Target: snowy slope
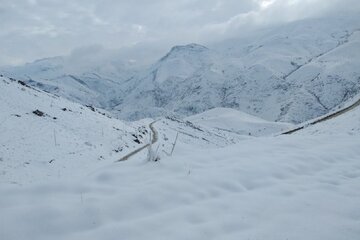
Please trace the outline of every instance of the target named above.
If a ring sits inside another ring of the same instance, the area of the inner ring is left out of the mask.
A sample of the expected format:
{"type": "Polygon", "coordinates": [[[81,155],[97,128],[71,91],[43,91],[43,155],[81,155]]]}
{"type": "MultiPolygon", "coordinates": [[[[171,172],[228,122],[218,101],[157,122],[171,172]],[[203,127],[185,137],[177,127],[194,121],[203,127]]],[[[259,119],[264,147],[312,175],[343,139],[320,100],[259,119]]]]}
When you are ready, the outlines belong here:
{"type": "Polygon", "coordinates": [[[241,62],[233,61],[216,52],[201,45],[195,44],[190,44],[183,46],[175,46],[167,54],[151,67],[124,84],[122,87],[125,94],[123,102],[114,108],[118,116],[125,118],[136,119],[148,116],[171,115],[175,114],[180,117],[190,115],[204,111],[216,105],[221,101],[222,85],[225,79],[234,77],[233,71],[238,72],[242,67],[241,62]],[[228,73],[222,69],[232,69],[228,73]]]}
{"type": "MultiPolygon", "coordinates": [[[[148,126],[154,119],[144,119],[140,121],[126,123],[110,117],[108,112],[70,102],[60,97],[33,88],[18,80],[0,77],[0,128],[2,135],[0,142],[0,166],[1,170],[0,183],[27,184],[33,182],[43,182],[48,180],[61,179],[71,177],[79,177],[103,166],[110,164],[146,144],[150,141],[148,126]]],[[[199,126],[190,122],[172,117],[158,119],[155,127],[162,132],[154,148],[159,147],[160,158],[171,152],[177,133],[179,142],[189,144],[198,148],[213,148],[224,147],[241,141],[243,137],[239,133],[222,131],[213,127],[199,126]]],[[[142,156],[146,157],[146,151],[143,151],[142,156]]]]}
{"type": "MultiPolygon", "coordinates": [[[[42,59],[21,66],[11,67],[4,67],[0,70],[5,76],[19,79],[26,82],[30,85],[61,96],[73,101],[83,104],[92,105],[103,108],[108,109],[120,103],[123,94],[119,84],[129,78],[134,74],[135,70],[128,66],[124,66],[122,63],[118,61],[97,63],[98,65],[93,66],[91,65],[84,68],[78,66],[85,63],[75,61],[69,57],[57,57],[42,59]],[[81,69],[76,70],[77,67],[81,69]]],[[[87,61],[87,59],[80,59],[83,61],[87,61]]]]}
{"type": "Polygon", "coordinates": [[[112,163],[126,153],[146,142],[147,138],[143,133],[145,129],[139,129],[135,126],[131,126],[120,121],[106,116],[107,113],[93,109],[94,111],[84,106],[70,102],[61,98],[23,85],[14,80],[0,77],[0,129],[1,133],[0,144],[0,183],[9,182],[23,184],[51,179],[74,177],[89,173],[92,169],[112,163]],[[139,143],[134,142],[138,138],[139,143]]]}
{"type": "Polygon", "coordinates": [[[215,108],[199,114],[188,117],[185,119],[195,123],[204,126],[215,128],[226,131],[239,133],[240,134],[246,134],[254,136],[262,136],[285,131],[292,128],[291,124],[267,121],[257,117],[229,108],[215,108]]]}
{"type": "MultiPolygon", "coordinates": [[[[223,148],[201,149],[194,145],[179,141],[172,157],[163,156],[160,162],[146,163],[141,154],[129,161],[105,166],[80,179],[62,179],[58,181],[22,186],[6,184],[0,184],[0,237],[7,240],[36,239],[98,239],[111,240],[120,238],[129,239],[263,239],[271,240],[286,239],[311,239],[322,240],[357,239],[360,233],[359,221],[360,179],[359,145],[360,133],[358,128],[352,130],[352,134],[342,134],[342,130],[347,128],[346,124],[357,127],[359,122],[358,109],[345,116],[345,123],[339,118],[333,126],[323,127],[325,123],[315,127],[323,128],[323,134],[305,135],[293,135],[257,138],[244,137],[238,144],[223,148]]],[[[158,133],[167,135],[167,130],[162,130],[160,125],[158,133]]]]}
{"type": "Polygon", "coordinates": [[[357,18],[350,17],[345,19],[329,19],[309,20],[297,22],[278,28],[269,30],[236,42],[225,43],[220,48],[232,56],[238,57],[246,64],[247,71],[239,76],[238,83],[228,80],[227,104],[239,106],[240,110],[247,108],[249,113],[261,116],[266,119],[300,122],[323,115],[338,105],[355,95],[359,90],[359,70],[360,62],[356,53],[360,51],[359,31],[360,27],[357,18]]]}
{"type": "Polygon", "coordinates": [[[350,111],[334,118],[320,123],[322,124],[311,125],[300,131],[295,133],[302,136],[311,135],[328,135],[332,137],[338,135],[360,135],[360,108],[358,107],[350,111]]]}

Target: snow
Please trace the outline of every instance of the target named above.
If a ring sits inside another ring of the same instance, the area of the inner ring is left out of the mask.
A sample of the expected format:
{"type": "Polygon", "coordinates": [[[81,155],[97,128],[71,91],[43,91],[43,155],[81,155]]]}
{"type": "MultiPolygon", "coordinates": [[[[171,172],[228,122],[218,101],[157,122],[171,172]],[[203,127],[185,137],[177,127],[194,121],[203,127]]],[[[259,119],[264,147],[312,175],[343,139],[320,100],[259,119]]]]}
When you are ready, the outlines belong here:
{"type": "MultiPolygon", "coordinates": [[[[360,131],[360,110],[356,109],[351,111],[346,114],[338,116],[334,119],[323,122],[321,125],[315,125],[307,127],[302,131],[295,134],[302,135],[328,135],[332,137],[339,135],[357,135],[360,131]]],[[[360,96],[354,99],[360,99],[360,96]]]]}
{"type": "MultiPolygon", "coordinates": [[[[173,143],[176,132],[182,131],[172,156],[162,155],[159,162],[146,162],[146,151],[141,152],[125,162],[113,163],[118,156],[111,155],[113,147],[132,142],[132,137],[125,135],[152,121],[148,119],[129,124],[107,117],[65,100],[24,87],[3,77],[0,82],[1,112],[1,170],[7,174],[1,175],[0,190],[0,239],[12,240],[33,239],[105,239],[250,239],[314,239],[339,240],[359,239],[360,233],[360,160],[360,131],[359,127],[360,107],[338,117],[307,128],[303,131],[293,135],[253,137],[222,132],[207,126],[196,125],[177,119],[160,119],[155,124],[160,139],[156,145],[168,147],[173,143]],[[38,117],[30,112],[37,107],[50,116],[38,117]],[[54,127],[57,131],[58,146],[54,146],[52,134],[54,127]],[[74,156],[67,153],[76,149],[84,150],[74,156]],[[56,160],[52,165],[47,162],[55,154],[56,160]],[[63,112],[60,107],[67,107],[74,112],[63,112]],[[105,160],[97,161],[99,154],[103,154],[105,160]],[[90,141],[93,147],[87,146],[83,141],[90,141]],[[122,131],[113,131],[113,126],[119,127],[122,131]],[[102,138],[101,127],[107,135],[102,138]],[[61,173],[59,179],[53,169],[61,173]],[[21,114],[20,119],[10,114],[21,114]],[[22,164],[30,159],[30,164],[22,164]]],[[[242,121],[266,124],[263,120],[226,109],[215,109],[202,115],[212,124],[221,121],[214,113],[225,113],[224,120],[235,119],[232,126],[243,126],[242,121]],[[237,125],[235,120],[242,120],[237,125]]],[[[201,114],[192,118],[201,120],[201,114]]]]}
{"type": "Polygon", "coordinates": [[[359,69],[360,64],[356,53],[360,50],[359,32],[360,26],[358,16],[349,16],[345,18],[334,18],[312,19],[294,22],[237,38],[230,41],[224,41],[207,48],[196,47],[197,52],[190,46],[175,47],[163,58],[137,76],[123,88],[124,96],[123,101],[113,109],[122,111],[113,113],[118,117],[128,119],[136,119],[144,117],[153,117],[171,114],[180,117],[186,117],[218,107],[232,108],[271,121],[277,121],[299,123],[315,118],[327,113],[359,93],[360,74],[359,69]]]}
{"type": "Polygon", "coordinates": [[[103,168],[78,181],[66,181],[21,187],[2,185],[0,202],[2,216],[0,235],[2,239],[119,239],[220,239],[358,239],[360,232],[359,223],[360,219],[359,210],[360,191],[358,187],[360,179],[360,165],[358,158],[360,151],[358,147],[359,135],[336,138],[322,137],[302,137],[296,136],[245,140],[241,143],[224,149],[196,150],[188,146],[179,146],[172,158],[163,159],[157,163],[145,163],[142,158],[103,168]]]}
{"type": "Polygon", "coordinates": [[[44,59],[19,67],[1,69],[0,86],[0,240],[97,239],[111,240],[116,239],[183,239],[350,240],[360,240],[360,106],[330,120],[313,125],[309,124],[359,100],[360,85],[359,60],[360,39],[359,16],[350,16],[343,19],[331,18],[300,21],[213,45],[209,48],[195,44],[175,47],[159,61],[141,71],[118,61],[104,60],[102,66],[92,66],[97,56],[93,55],[89,66],[76,67],[78,59],[63,57],[44,59]],[[116,161],[150,142],[149,124],[153,122],[159,139],[150,146],[161,160],[149,163],[146,148],[123,162],[116,161]],[[278,134],[296,126],[274,120],[298,123],[305,128],[291,135],[278,134]],[[142,119],[135,122],[124,122],[110,115],[131,119],[142,119]],[[9,78],[1,75],[12,76],[25,82],[9,78]]]}
{"type": "Polygon", "coordinates": [[[191,116],[186,119],[194,123],[214,128],[222,129],[227,131],[234,132],[241,134],[248,134],[254,136],[261,136],[268,135],[272,133],[280,133],[292,128],[293,124],[271,122],[233,109],[227,108],[215,108],[199,114],[191,116]]]}
{"type": "Polygon", "coordinates": [[[185,79],[191,77],[198,69],[202,67],[203,63],[199,59],[199,55],[209,56],[208,55],[209,50],[205,47],[197,44],[189,44],[185,46],[176,46],[172,48],[170,52],[159,61],[155,66],[156,76],[156,80],[158,83],[162,83],[169,79],[174,78],[185,79]]]}
{"type": "MultiPolygon", "coordinates": [[[[106,111],[94,109],[95,112],[84,106],[70,102],[59,97],[26,87],[8,79],[0,77],[0,129],[1,133],[0,144],[0,183],[24,184],[52,179],[82,176],[92,170],[115,161],[127,152],[139,145],[134,142],[132,134],[141,135],[138,128],[106,116],[106,111]],[[37,109],[45,114],[41,117],[34,114],[37,109]]],[[[146,142],[146,136],[143,136],[142,142],[146,142]]]]}

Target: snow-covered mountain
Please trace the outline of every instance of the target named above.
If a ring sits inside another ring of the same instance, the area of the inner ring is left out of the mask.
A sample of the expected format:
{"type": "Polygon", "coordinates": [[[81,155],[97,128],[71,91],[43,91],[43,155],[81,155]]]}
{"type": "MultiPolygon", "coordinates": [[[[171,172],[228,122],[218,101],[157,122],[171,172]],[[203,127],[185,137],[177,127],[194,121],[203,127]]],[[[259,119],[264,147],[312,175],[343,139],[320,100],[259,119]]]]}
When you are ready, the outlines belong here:
{"type": "Polygon", "coordinates": [[[195,44],[175,47],[163,58],[150,68],[143,76],[137,77],[136,81],[130,82],[123,104],[115,108],[121,110],[119,116],[134,118],[171,112],[184,116],[190,115],[216,107],[231,107],[273,121],[301,122],[324,114],[356,94],[360,89],[360,61],[357,55],[360,50],[360,24],[352,18],[347,19],[321,19],[301,21],[249,36],[217,44],[211,49],[195,44]]]}
{"type": "Polygon", "coordinates": [[[218,45],[219,49],[226,52],[231,56],[240,58],[245,65],[246,69],[236,81],[230,79],[225,85],[227,90],[225,105],[234,105],[241,109],[247,108],[248,112],[268,119],[285,121],[300,122],[322,115],[353,96],[360,90],[360,60],[357,54],[360,50],[360,29],[359,18],[349,17],[347,18],[305,20],[255,34],[247,38],[229,41],[218,45]]]}
{"type": "Polygon", "coordinates": [[[233,72],[238,72],[242,67],[241,62],[233,61],[216,52],[198,44],[189,44],[189,45],[173,47],[170,52],[147,70],[124,85],[124,90],[127,94],[124,98],[123,103],[113,109],[118,111],[118,116],[133,119],[141,118],[147,116],[156,116],[164,114],[174,114],[180,116],[186,116],[204,111],[219,105],[222,100],[222,86],[225,80],[236,76],[233,72]],[[225,72],[224,68],[230,70],[225,72]]]}
{"type": "Polygon", "coordinates": [[[360,91],[360,61],[358,55],[360,51],[360,17],[349,16],[342,18],[332,18],[304,20],[252,33],[248,35],[214,44],[208,47],[196,44],[174,47],[159,61],[144,70],[135,71],[125,64],[117,64],[118,68],[109,67],[87,70],[74,74],[67,73],[69,63],[59,58],[44,60],[23,66],[2,70],[6,75],[15,76],[41,88],[84,104],[90,104],[107,109],[118,117],[131,120],[162,115],[188,116],[216,107],[234,108],[270,121],[281,121],[299,123],[324,114],[353,96],[360,91]]]}
{"type": "Polygon", "coordinates": [[[74,59],[70,57],[57,57],[42,59],[21,66],[13,67],[3,67],[1,71],[3,75],[24,81],[30,85],[44,90],[82,104],[92,105],[106,109],[110,109],[120,103],[123,95],[120,83],[133,76],[136,71],[130,66],[115,60],[108,60],[100,63],[92,64],[84,64],[85,67],[75,68],[83,61],[87,59],[74,59]]]}

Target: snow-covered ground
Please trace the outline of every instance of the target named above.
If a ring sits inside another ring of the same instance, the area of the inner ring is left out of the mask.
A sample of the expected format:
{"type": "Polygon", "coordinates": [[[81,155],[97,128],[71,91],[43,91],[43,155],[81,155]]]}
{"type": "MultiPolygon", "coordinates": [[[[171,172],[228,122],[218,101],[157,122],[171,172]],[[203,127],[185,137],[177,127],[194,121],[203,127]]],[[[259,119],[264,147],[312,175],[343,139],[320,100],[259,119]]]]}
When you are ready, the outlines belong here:
{"type": "Polygon", "coordinates": [[[268,240],[297,239],[356,240],[360,238],[360,121],[360,108],[355,109],[337,118],[307,128],[303,131],[293,135],[258,137],[235,134],[224,137],[235,140],[236,144],[225,146],[226,141],[212,129],[203,127],[195,131],[196,125],[175,119],[161,119],[154,125],[159,133],[159,145],[172,142],[177,131],[182,130],[172,156],[162,155],[159,162],[146,162],[146,150],[125,162],[113,163],[117,156],[109,155],[114,147],[134,140],[123,137],[126,132],[135,131],[142,123],[135,123],[131,126],[49,95],[47,100],[42,97],[34,97],[34,91],[13,82],[6,84],[2,78],[1,85],[1,171],[9,164],[17,163],[18,168],[13,168],[10,175],[1,175],[0,192],[0,239],[12,240],[35,239],[75,239],[128,239],[264,239],[268,240]],[[41,178],[37,181],[20,183],[19,176],[26,173],[36,176],[46,176],[56,164],[63,164],[72,173],[60,178],[41,178]],[[49,116],[40,118],[31,112],[35,107],[45,111],[49,116]],[[24,171],[33,166],[41,165],[41,171],[24,171]],[[110,126],[104,129],[104,139],[95,119],[99,119],[99,126],[110,126]],[[53,128],[57,131],[57,148],[54,147],[53,128]],[[76,149],[84,149],[75,156],[68,154],[76,149]],[[113,126],[123,129],[118,136],[113,126]],[[90,138],[92,147],[82,143],[90,138]],[[71,108],[73,112],[61,111],[63,107],[71,108]],[[53,153],[56,157],[53,163],[48,162],[53,153]],[[99,154],[103,155],[106,160],[98,161],[99,154]],[[15,178],[18,184],[6,181],[15,178]],[[81,164],[95,163],[87,168],[81,164]],[[72,165],[76,160],[82,163],[72,165]],[[55,148],[60,152],[52,153],[55,148]],[[208,138],[209,143],[201,138],[208,138]],[[17,117],[10,114],[22,115],[17,117]]]}
{"type": "MultiPolygon", "coordinates": [[[[355,109],[345,114],[338,116],[330,121],[326,121],[319,125],[311,126],[311,125],[307,127],[303,130],[295,134],[302,135],[318,135],[322,134],[333,135],[354,135],[359,134],[360,130],[360,109],[355,109]]],[[[360,94],[351,100],[347,102],[343,105],[343,108],[346,108],[350,106],[360,99],[360,94]]],[[[329,115],[332,113],[328,114],[329,115]]]]}
{"type": "Polygon", "coordinates": [[[79,176],[87,173],[92,169],[111,163],[130,151],[147,142],[146,131],[135,124],[126,124],[116,119],[108,117],[106,112],[80,105],[50,94],[30,88],[20,84],[16,81],[0,77],[0,130],[1,134],[0,143],[0,183],[9,182],[16,184],[25,184],[34,181],[42,181],[52,178],[65,178],[79,176]],[[37,110],[45,115],[39,116],[33,113],[37,110]],[[139,143],[135,142],[138,138],[139,143]]]}
{"type": "Polygon", "coordinates": [[[205,112],[185,118],[194,123],[230,132],[235,132],[241,134],[246,134],[254,136],[261,136],[268,135],[274,133],[283,132],[293,127],[293,125],[291,124],[279,122],[270,122],[243,112],[238,111],[234,109],[226,108],[215,108],[205,112]]]}
{"type": "MultiPolygon", "coordinates": [[[[110,117],[106,111],[73,103],[60,97],[21,84],[17,80],[0,77],[0,129],[1,133],[0,144],[0,182],[22,185],[52,179],[60,179],[85,175],[93,170],[118,160],[128,153],[148,143],[150,138],[148,126],[154,119],[144,119],[140,121],[126,123],[110,117]],[[34,113],[43,114],[43,116],[39,116],[34,113]]],[[[200,127],[188,121],[168,117],[159,119],[156,126],[160,132],[158,144],[160,154],[165,154],[171,151],[177,132],[179,136],[179,141],[202,148],[224,147],[239,141],[244,137],[237,133],[226,132],[210,127],[200,127]]]]}

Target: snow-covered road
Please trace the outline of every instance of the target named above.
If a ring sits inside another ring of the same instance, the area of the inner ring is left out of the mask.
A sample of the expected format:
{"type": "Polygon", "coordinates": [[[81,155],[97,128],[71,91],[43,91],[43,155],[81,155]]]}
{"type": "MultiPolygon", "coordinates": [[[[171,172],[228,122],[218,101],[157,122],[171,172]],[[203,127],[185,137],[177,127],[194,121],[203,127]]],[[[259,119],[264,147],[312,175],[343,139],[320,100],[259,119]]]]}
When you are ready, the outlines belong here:
{"type": "MultiPolygon", "coordinates": [[[[133,151],[121,158],[122,159],[117,160],[117,162],[125,161],[129,159],[131,157],[138,153],[149,146],[150,145],[149,143],[133,151]]],[[[153,121],[153,122],[149,124],[149,129],[151,130],[152,134],[151,133],[152,138],[151,140],[151,144],[155,144],[158,140],[158,133],[154,126],[154,124],[158,121],[153,121]]]]}
{"type": "Polygon", "coordinates": [[[310,120],[307,124],[282,133],[284,135],[288,134],[292,134],[307,127],[307,126],[316,125],[316,124],[324,122],[337,117],[346,113],[360,106],[360,99],[359,99],[352,104],[348,106],[336,111],[332,113],[330,113],[322,117],[320,117],[312,121],[310,120]]]}

